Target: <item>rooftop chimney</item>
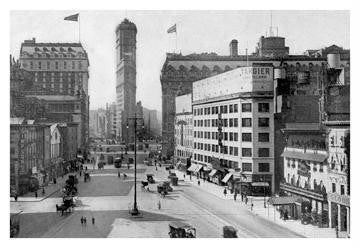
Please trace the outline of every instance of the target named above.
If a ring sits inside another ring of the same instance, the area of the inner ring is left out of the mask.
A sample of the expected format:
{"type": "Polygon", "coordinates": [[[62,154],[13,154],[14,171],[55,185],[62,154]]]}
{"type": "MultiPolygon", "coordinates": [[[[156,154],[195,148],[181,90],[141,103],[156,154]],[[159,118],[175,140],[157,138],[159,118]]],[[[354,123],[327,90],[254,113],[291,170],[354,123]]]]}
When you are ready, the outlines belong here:
{"type": "Polygon", "coordinates": [[[235,39],[233,39],[230,43],[229,48],[230,46],[230,56],[233,57],[238,56],[238,41],[235,39]]]}

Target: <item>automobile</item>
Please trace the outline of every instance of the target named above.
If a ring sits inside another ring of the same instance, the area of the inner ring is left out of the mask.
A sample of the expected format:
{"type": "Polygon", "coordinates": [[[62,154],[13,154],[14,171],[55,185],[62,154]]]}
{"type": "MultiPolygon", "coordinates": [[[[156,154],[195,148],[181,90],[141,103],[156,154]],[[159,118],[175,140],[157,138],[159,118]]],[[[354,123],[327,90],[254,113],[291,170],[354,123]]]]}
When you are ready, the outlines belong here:
{"type": "Polygon", "coordinates": [[[237,230],[232,226],[224,226],[223,229],[223,237],[226,238],[237,238],[237,230]]]}
{"type": "Polygon", "coordinates": [[[169,225],[169,233],[168,233],[170,238],[196,238],[196,229],[190,225],[185,223],[179,222],[171,222],[169,225]]]}
{"type": "Polygon", "coordinates": [[[160,184],[158,186],[157,185],[158,193],[164,192],[163,191],[167,193],[168,192],[172,192],[173,190],[174,189],[170,186],[170,182],[166,181],[168,182],[162,182],[164,183],[160,184]]]}
{"type": "Polygon", "coordinates": [[[116,157],[118,158],[115,158],[114,163],[115,168],[121,168],[122,159],[120,157],[116,157]]]}

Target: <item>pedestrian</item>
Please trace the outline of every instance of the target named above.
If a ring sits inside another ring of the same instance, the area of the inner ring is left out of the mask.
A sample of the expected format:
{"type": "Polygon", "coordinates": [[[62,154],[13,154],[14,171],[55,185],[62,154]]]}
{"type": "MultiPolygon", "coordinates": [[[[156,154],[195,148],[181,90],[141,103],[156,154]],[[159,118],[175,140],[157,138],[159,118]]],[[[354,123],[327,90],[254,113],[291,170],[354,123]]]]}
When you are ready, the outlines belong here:
{"type": "Polygon", "coordinates": [[[198,186],[200,186],[200,180],[198,180],[198,186]]]}
{"type": "Polygon", "coordinates": [[[82,174],[82,173],[81,169],[80,172],[80,178],[82,174]]]}
{"type": "Polygon", "coordinates": [[[95,219],[96,218],[92,217],[92,222],[93,226],[95,223],[95,219]]]}
{"type": "Polygon", "coordinates": [[[118,172],[118,176],[120,179],[120,172],[118,172]]]}
{"type": "Polygon", "coordinates": [[[248,198],[245,194],[245,203],[247,206],[248,200],[248,198]]]}
{"type": "Polygon", "coordinates": [[[335,230],[336,234],[336,238],[339,238],[339,234],[338,225],[336,225],[335,230]]]}
{"type": "Polygon", "coordinates": [[[251,204],[251,211],[253,211],[253,208],[254,204],[252,202],[251,204]]]}
{"type": "Polygon", "coordinates": [[[86,226],[87,219],[86,221],[86,217],[84,217],[84,223],[86,226]]]}
{"type": "Polygon", "coordinates": [[[289,211],[285,210],[284,217],[284,221],[288,220],[288,212],[289,211]]]}
{"type": "Polygon", "coordinates": [[[227,191],[225,187],[223,193],[226,198],[227,192],[227,191]]]}
{"type": "Polygon", "coordinates": [[[15,201],[17,201],[18,197],[16,193],[14,197],[15,201]]]}
{"type": "Polygon", "coordinates": [[[237,192],[235,192],[234,195],[234,201],[236,201],[237,196],[237,192]]]}
{"type": "Polygon", "coordinates": [[[82,215],[81,220],[81,225],[85,224],[84,223],[84,217],[82,215]]]}
{"type": "Polygon", "coordinates": [[[158,170],[157,167],[158,166],[155,166],[156,172],[158,170]]]}
{"type": "Polygon", "coordinates": [[[186,176],[184,172],[183,176],[185,180],[185,178],[186,176]]]}
{"type": "Polygon", "coordinates": [[[35,192],[35,198],[39,197],[38,196],[38,194],[36,190],[35,192]]]}
{"type": "Polygon", "coordinates": [[[158,208],[160,211],[161,207],[161,203],[159,199],[157,206],[158,204],[158,208]]]}
{"type": "Polygon", "coordinates": [[[43,186],[42,190],[42,194],[44,197],[45,193],[45,190],[43,186]]]}

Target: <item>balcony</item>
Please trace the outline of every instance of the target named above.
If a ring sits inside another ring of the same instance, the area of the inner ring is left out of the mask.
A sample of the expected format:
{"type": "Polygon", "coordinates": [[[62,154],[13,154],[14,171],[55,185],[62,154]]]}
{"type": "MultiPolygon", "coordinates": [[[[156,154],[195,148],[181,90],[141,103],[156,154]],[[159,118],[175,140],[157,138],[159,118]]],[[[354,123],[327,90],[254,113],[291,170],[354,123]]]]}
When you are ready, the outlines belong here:
{"type": "Polygon", "coordinates": [[[326,193],[324,193],[317,191],[312,190],[298,187],[287,183],[282,182],[281,184],[280,182],[280,189],[288,192],[303,196],[308,198],[308,197],[312,198],[316,200],[323,201],[327,199],[326,193]]]}

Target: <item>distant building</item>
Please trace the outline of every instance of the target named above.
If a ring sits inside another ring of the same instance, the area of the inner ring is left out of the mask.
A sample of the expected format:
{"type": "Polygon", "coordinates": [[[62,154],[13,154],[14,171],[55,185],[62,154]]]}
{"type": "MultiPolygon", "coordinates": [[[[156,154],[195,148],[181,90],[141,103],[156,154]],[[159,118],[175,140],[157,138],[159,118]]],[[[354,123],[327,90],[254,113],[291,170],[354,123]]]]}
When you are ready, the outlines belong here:
{"type": "Polygon", "coordinates": [[[192,101],[192,97],[191,93],[186,95],[176,96],[176,105],[175,128],[175,157],[178,164],[182,164],[183,166],[187,166],[187,160],[191,159],[193,155],[193,124],[192,101]]]}
{"type": "Polygon", "coordinates": [[[117,135],[116,134],[116,127],[117,123],[116,112],[116,103],[110,103],[112,104],[107,104],[106,111],[106,122],[107,126],[106,131],[106,138],[109,139],[116,139],[117,135]]]}
{"type": "Polygon", "coordinates": [[[161,128],[160,130],[161,125],[160,121],[158,119],[158,111],[156,110],[152,110],[145,107],[143,107],[143,111],[145,126],[145,131],[150,139],[152,138],[159,137],[161,134],[161,128]]]}
{"type": "Polygon", "coordinates": [[[126,128],[127,118],[133,117],[136,107],[136,39],[137,29],[135,24],[126,19],[125,19],[116,27],[116,97],[117,123],[116,121],[118,138],[122,141],[128,143],[134,141],[134,131],[132,127],[126,128]]]}

